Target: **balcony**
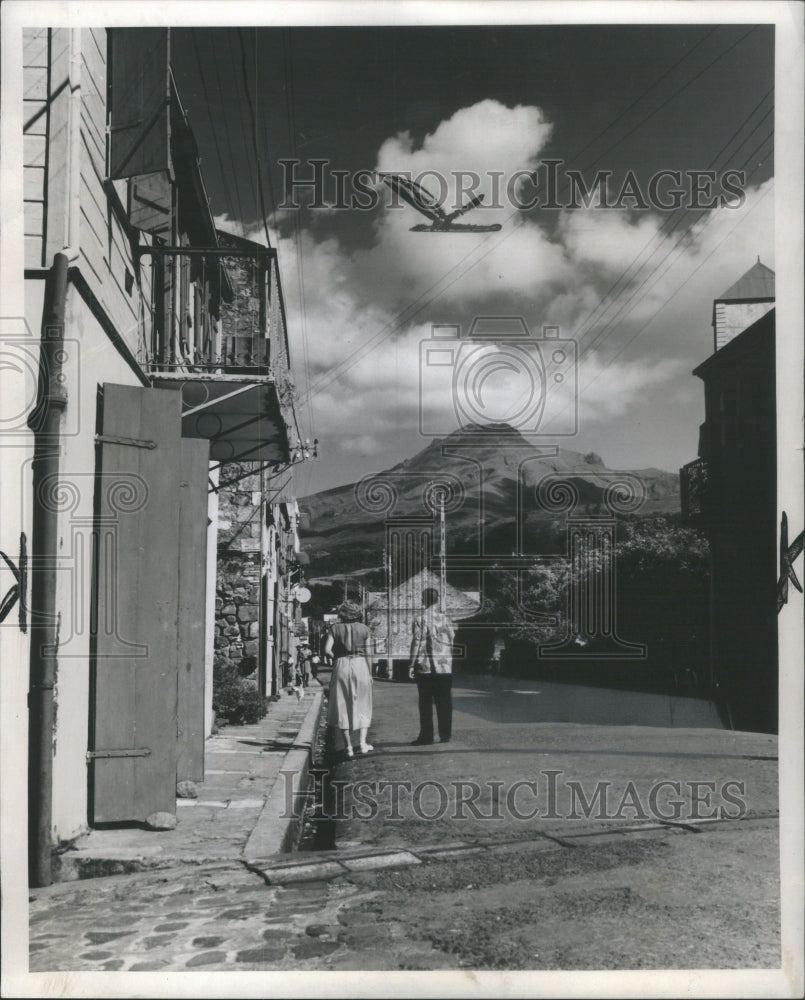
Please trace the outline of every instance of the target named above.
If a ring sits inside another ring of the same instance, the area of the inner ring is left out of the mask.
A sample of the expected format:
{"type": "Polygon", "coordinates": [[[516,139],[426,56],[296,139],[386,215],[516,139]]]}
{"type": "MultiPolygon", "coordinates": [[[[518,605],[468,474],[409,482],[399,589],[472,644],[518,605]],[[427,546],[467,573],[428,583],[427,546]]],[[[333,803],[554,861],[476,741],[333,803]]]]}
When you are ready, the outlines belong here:
{"type": "Polygon", "coordinates": [[[707,462],[700,458],[685,465],[680,471],[680,488],[682,519],[685,524],[693,527],[707,525],[710,511],[709,480],[709,467],[707,462]]]}
{"type": "Polygon", "coordinates": [[[283,464],[290,460],[290,428],[295,426],[294,397],[283,301],[275,251],[258,244],[219,232],[216,246],[202,247],[152,245],[138,249],[152,258],[152,289],[145,366],[155,387],[182,391],[184,436],[209,439],[211,459],[220,463],[238,461],[283,464]]]}

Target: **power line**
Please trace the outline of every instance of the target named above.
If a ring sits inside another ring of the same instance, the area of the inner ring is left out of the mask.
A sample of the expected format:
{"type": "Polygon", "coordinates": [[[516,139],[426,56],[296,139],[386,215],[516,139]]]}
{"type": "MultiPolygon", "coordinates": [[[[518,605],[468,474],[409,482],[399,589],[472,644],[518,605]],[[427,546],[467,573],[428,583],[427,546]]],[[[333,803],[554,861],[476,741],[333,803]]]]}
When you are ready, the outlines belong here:
{"type": "Polygon", "coordinates": [[[644,332],[653,321],[670,303],[675,296],[695,275],[733,233],[770,193],[773,189],[769,187],[746,214],[743,218],[739,219],[736,223],[694,269],[674,290],[644,325],[629,339],[588,383],[584,388],[589,388],[617,359],[623,352],[628,347],[644,332]]]}
{"type": "MultiPolygon", "coordinates": [[[[692,215],[695,210],[687,209],[682,209],[671,227],[664,232],[664,228],[670,224],[673,219],[673,214],[666,222],[644,246],[631,263],[612,286],[585,320],[578,324],[580,337],[586,336],[593,328],[592,318],[602,305],[606,304],[598,319],[601,320],[609,308],[617,302],[617,297],[607,302],[613,291],[621,281],[626,281],[636,277],[641,270],[678,228],[685,218],[692,215]],[[656,246],[642,263],[638,263],[644,252],[653,242],[657,242],[656,246]],[[637,263],[638,265],[633,274],[629,274],[637,263]],[[581,329],[587,324],[587,330],[581,329]]],[[[625,306],[636,296],[659,266],[667,259],[667,253],[656,267],[650,272],[639,287],[631,293],[615,314],[609,318],[602,329],[605,330],[620,314],[625,306]]],[[[717,158],[738,135],[746,123],[747,119],[741,125],[728,142],[711,162],[707,169],[709,170],[715,165],[717,158]]],[[[766,120],[773,111],[768,111],[756,128],[766,120]]],[[[734,156],[738,150],[742,148],[746,140],[730,155],[734,156]]],[[[679,245],[685,234],[680,239],[675,246],[679,245]]],[[[622,293],[627,292],[624,286],[622,293]]],[[[753,129],[750,136],[757,130],[753,129]]],[[[595,336],[597,340],[600,333],[595,336]]],[[[766,137],[762,142],[766,141],[766,137]]]]}
{"type": "MultiPolygon", "coordinates": [[[[212,120],[211,103],[197,40],[195,31],[191,29],[191,39],[200,78],[203,90],[205,107],[210,125],[210,131],[213,138],[221,180],[224,190],[224,198],[227,212],[230,218],[234,218],[235,212],[230,187],[224,183],[227,174],[224,169],[218,133],[212,120]]],[[[237,181],[234,187],[237,193],[237,181]]]]}
{"type": "MultiPolygon", "coordinates": [[[[242,144],[243,155],[239,161],[233,160],[233,172],[237,173],[237,167],[241,164],[245,165],[251,191],[252,201],[252,213],[251,218],[255,217],[258,211],[258,198],[254,175],[254,170],[246,137],[249,128],[243,125],[242,101],[240,97],[241,90],[237,60],[232,39],[232,32],[228,30],[225,33],[228,57],[231,64],[231,77],[238,96],[237,106],[239,119],[236,130],[242,144]]],[[[245,217],[242,213],[238,220],[245,236],[246,224],[245,217]]],[[[227,133],[231,130],[227,127],[227,133]]]]}
{"type": "MultiPolygon", "coordinates": [[[[369,350],[373,350],[387,332],[391,332],[410,322],[434,301],[436,295],[426,298],[433,291],[441,286],[446,279],[463,265],[480,248],[478,245],[380,330],[348,355],[308,390],[308,396],[325,388],[333,381],[349,371],[369,350]]],[[[614,148],[678,95],[753,32],[754,26],[726,49],[721,52],[693,77],[678,87],[668,99],[641,119],[632,129],[581,169],[588,169],[596,163],[600,157],[614,148]]],[[[582,152],[625,117],[631,109],[674,69],[694,52],[716,29],[711,29],[696,45],[664,72],[634,101],[622,112],[596,137],[582,147],[582,152]]],[[[482,260],[504,243],[524,222],[521,216],[513,228],[474,260],[436,294],[445,292],[482,260]]],[[[507,222],[520,215],[517,210],[508,217],[507,222]]],[[[482,241],[480,249],[493,238],[487,237],[482,241]]]]}
{"type": "MultiPolygon", "coordinates": [[[[243,208],[240,196],[240,186],[237,180],[237,172],[235,168],[236,162],[232,146],[230,133],[229,129],[223,129],[227,145],[230,160],[232,164],[232,176],[234,180],[234,186],[235,198],[238,208],[238,215],[239,219],[243,219],[243,208]]],[[[219,62],[216,57],[212,61],[216,77],[216,81],[219,93],[224,93],[223,86],[221,80],[219,62]]],[[[222,173],[222,182],[224,182],[226,175],[222,173]]],[[[215,135],[216,130],[213,122],[213,132],[215,135]]]]}
{"type": "MultiPolygon", "coordinates": [[[[714,57],[709,63],[693,77],[679,87],[661,104],[642,118],[632,129],[596,156],[595,160],[579,169],[587,170],[593,167],[607,153],[616,148],[623,140],[631,135],[643,124],[652,118],[657,112],[663,108],[714,65],[757,29],[752,27],[727,48],[714,57]]],[[[524,221],[520,219],[514,229],[508,233],[476,261],[471,264],[471,268],[509,238],[515,230],[523,225],[524,221]]],[[[466,271],[458,275],[443,291],[451,287],[466,271]]],[[[514,212],[510,219],[518,213],[514,212]]]]}
{"type": "MultiPolygon", "coordinates": [[[[657,272],[662,265],[674,251],[678,249],[684,241],[687,235],[687,231],[682,233],[672,247],[668,250],[660,261],[652,270],[638,287],[621,306],[619,310],[609,319],[605,325],[596,335],[586,348],[584,353],[589,353],[598,341],[603,337],[607,330],[611,330],[615,320],[619,318],[624,308],[629,305],[657,272]]],[[[742,166],[742,170],[749,164],[758,150],[773,136],[773,130],[761,140],[742,166]]],[[[702,226],[699,232],[716,217],[711,214],[702,226]]],[[[635,306],[634,306],[625,314],[624,318],[632,312],[635,306]]],[[[749,178],[756,172],[756,168],[750,173],[749,178]]]]}
{"type": "Polygon", "coordinates": [[[271,247],[271,242],[268,225],[262,178],[262,163],[259,150],[257,118],[251,97],[247,69],[246,53],[242,29],[238,28],[238,35],[242,56],[241,67],[244,90],[252,124],[252,137],[257,166],[257,181],[259,197],[259,203],[267,245],[271,247]]]}
{"type": "MultiPolygon", "coordinates": [[[[306,386],[310,385],[310,366],[304,279],[304,258],[302,243],[301,223],[298,212],[293,214],[296,243],[297,278],[302,327],[303,360],[306,386]]],[[[292,45],[290,29],[285,29],[283,33],[285,64],[286,118],[288,126],[292,158],[297,159],[295,101],[293,70],[292,45]]],[[[308,402],[308,426],[310,437],[315,437],[313,421],[313,402],[311,398],[308,402]]]]}
{"type": "MultiPolygon", "coordinates": [[[[691,209],[677,209],[671,214],[663,225],[645,244],[631,263],[612,285],[585,319],[579,322],[576,327],[580,329],[589,324],[602,307],[604,313],[609,307],[608,302],[618,285],[635,276],[644,265],[640,264],[632,276],[630,272],[651,244],[657,242],[657,246],[647,258],[644,263],[648,262],[654,254],[663,240],[676,230],[684,217],[693,213],[691,209]],[[664,235],[663,232],[666,227],[670,227],[664,235]],[[670,225],[676,215],[676,221],[670,225]]],[[[773,87],[768,90],[738,128],[710,161],[707,170],[714,168],[718,160],[740,133],[755,113],[773,91],[773,87]]],[[[735,156],[760,126],[773,112],[772,107],[760,120],[740,144],[732,153],[731,157],[735,156]]]]}

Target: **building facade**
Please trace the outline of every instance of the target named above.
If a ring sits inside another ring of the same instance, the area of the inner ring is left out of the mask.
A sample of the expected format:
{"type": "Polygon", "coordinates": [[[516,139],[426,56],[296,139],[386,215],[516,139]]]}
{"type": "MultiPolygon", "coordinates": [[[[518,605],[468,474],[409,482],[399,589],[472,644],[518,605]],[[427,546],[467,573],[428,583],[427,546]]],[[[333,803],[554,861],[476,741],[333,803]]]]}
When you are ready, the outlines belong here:
{"type": "Polygon", "coordinates": [[[26,29],[24,37],[25,335],[18,350],[33,375],[30,406],[13,462],[19,490],[18,522],[8,527],[26,567],[19,603],[26,620],[15,621],[14,647],[30,656],[27,705],[16,706],[29,715],[29,817],[31,882],[50,882],[54,849],[96,824],[151,821],[156,814],[175,813],[176,782],[203,779],[203,744],[212,724],[218,489],[225,463],[249,460],[276,474],[291,464],[293,413],[288,347],[275,254],[270,249],[221,248],[206,195],[195,140],[171,72],[171,34],[167,29],[26,29]],[[239,341],[233,353],[223,329],[224,311],[236,301],[224,257],[249,258],[257,292],[249,344],[239,341]]]}
{"type": "Polygon", "coordinates": [[[704,382],[705,422],[700,428],[699,457],[681,470],[681,492],[684,521],[707,530],[711,552],[710,638],[710,681],[729,724],[740,729],[774,732],[777,728],[778,668],[777,607],[777,473],[774,275],[759,262],[714,303],[713,319],[715,352],[693,371],[704,382]]]}

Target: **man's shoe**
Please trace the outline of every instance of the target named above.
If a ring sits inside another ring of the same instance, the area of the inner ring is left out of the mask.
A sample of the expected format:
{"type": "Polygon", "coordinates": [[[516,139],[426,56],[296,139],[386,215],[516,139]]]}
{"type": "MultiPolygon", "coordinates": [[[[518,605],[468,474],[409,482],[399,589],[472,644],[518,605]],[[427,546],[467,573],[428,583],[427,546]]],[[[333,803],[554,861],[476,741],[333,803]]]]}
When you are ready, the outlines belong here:
{"type": "Polygon", "coordinates": [[[440,743],[447,743],[451,742],[451,737],[445,737],[447,738],[440,737],[440,743]]]}
{"type": "Polygon", "coordinates": [[[435,741],[432,739],[424,739],[419,737],[413,741],[409,744],[413,746],[426,745],[432,745],[435,741]]]}

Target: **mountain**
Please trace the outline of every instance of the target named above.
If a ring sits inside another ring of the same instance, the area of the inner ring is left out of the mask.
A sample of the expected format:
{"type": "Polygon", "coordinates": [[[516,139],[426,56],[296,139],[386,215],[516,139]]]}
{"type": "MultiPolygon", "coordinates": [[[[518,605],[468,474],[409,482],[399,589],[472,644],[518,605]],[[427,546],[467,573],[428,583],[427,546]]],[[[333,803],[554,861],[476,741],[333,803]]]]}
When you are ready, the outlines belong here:
{"type": "MultiPolygon", "coordinates": [[[[556,455],[547,455],[508,424],[469,426],[444,438],[434,440],[413,457],[360,482],[316,493],[299,501],[301,509],[308,513],[309,526],[301,531],[303,547],[310,557],[308,580],[370,575],[382,568],[385,517],[426,516],[429,512],[422,498],[441,481],[454,488],[445,501],[448,553],[474,553],[482,534],[486,553],[510,554],[517,548],[516,515],[518,493],[523,496],[522,535],[526,553],[562,551],[565,534],[565,514],[550,510],[537,497],[537,484],[549,475],[571,485],[578,492],[577,514],[607,513],[603,495],[616,471],[608,469],[599,455],[560,449],[556,455]],[[385,504],[392,490],[397,496],[390,510],[385,504]]],[[[633,516],[679,513],[679,484],[677,475],[651,468],[628,471],[642,483],[646,499],[633,516]]]]}

